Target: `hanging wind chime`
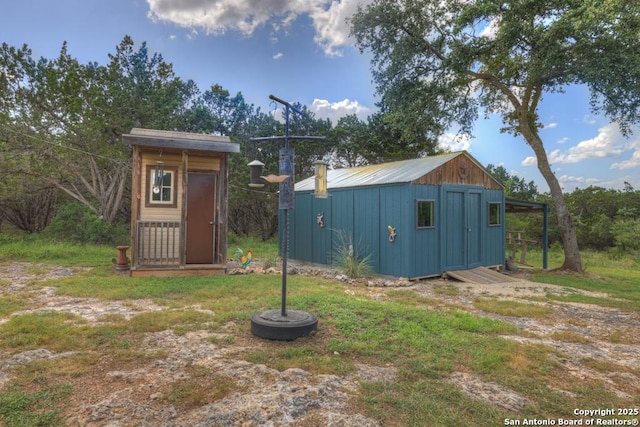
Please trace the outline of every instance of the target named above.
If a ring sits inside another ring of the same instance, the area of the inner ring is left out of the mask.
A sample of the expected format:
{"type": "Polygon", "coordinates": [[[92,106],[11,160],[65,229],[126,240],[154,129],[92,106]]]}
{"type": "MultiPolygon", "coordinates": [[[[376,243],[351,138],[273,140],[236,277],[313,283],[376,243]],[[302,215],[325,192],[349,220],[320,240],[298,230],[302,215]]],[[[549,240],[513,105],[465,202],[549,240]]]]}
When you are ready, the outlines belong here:
{"type": "MultiPolygon", "coordinates": [[[[159,194],[161,190],[164,177],[164,162],[159,159],[156,163],[154,174],[154,178],[153,183],[152,190],[154,194],[159,194]]],[[[162,155],[162,152],[160,152],[160,159],[162,155]]]]}

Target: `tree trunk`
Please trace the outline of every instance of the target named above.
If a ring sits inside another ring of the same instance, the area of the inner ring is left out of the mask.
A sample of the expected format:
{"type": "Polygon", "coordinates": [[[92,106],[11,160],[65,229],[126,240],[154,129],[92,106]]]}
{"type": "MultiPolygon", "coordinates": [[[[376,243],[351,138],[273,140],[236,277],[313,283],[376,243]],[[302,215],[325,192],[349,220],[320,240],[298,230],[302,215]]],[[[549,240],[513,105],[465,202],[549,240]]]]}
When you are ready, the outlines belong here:
{"type": "Polygon", "coordinates": [[[566,204],[562,189],[555,175],[551,169],[543,143],[536,130],[532,129],[528,123],[524,124],[520,121],[522,133],[528,144],[532,147],[537,159],[538,168],[549,186],[552,199],[554,203],[558,224],[562,233],[562,240],[565,257],[564,262],[560,269],[582,273],[583,271],[575,227],[566,204]]]}

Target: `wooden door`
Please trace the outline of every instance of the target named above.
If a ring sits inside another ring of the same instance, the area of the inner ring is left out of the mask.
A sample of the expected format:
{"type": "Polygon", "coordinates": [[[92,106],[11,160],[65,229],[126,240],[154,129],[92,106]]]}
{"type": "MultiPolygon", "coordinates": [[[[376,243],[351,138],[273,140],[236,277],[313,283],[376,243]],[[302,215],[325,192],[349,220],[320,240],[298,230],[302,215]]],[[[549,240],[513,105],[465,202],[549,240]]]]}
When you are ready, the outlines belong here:
{"type": "Polygon", "coordinates": [[[188,173],[187,198],[186,241],[186,263],[191,264],[212,264],[214,259],[215,204],[215,175],[202,173],[188,173]]]}

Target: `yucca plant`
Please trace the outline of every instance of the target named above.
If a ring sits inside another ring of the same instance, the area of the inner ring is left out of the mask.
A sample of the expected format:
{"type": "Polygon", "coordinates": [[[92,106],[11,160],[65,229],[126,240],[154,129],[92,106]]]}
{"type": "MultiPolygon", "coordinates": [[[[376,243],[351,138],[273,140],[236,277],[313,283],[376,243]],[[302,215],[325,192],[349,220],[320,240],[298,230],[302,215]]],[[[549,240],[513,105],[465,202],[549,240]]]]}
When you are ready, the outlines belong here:
{"type": "MultiPolygon", "coordinates": [[[[343,274],[352,279],[370,276],[375,272],[371,263],[371,254],[363,255],[361,250],[354,246],[353,236],[345,230],[333,230],[337,236],[337,245],[333,258],[336,265],[343,274]]],[[[356,246],[360,247],[363,245],[359,244],[356,246]]]]}

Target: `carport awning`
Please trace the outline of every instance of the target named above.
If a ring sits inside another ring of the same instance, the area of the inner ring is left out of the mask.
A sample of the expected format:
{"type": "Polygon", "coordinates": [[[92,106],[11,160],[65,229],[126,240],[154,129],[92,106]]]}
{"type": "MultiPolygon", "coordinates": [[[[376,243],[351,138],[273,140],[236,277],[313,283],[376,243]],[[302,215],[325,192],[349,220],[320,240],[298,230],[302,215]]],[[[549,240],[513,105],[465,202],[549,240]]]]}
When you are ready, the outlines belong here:
{"type": "Polygon", "coordinates": [[[505,213],[542,213],[544,218],[543,221],[543,235],[542,239],[543,261],[543,269],[548,269],[548,204],[544,203],[525,201],[509,198],[505,198],[505,213]]]}

